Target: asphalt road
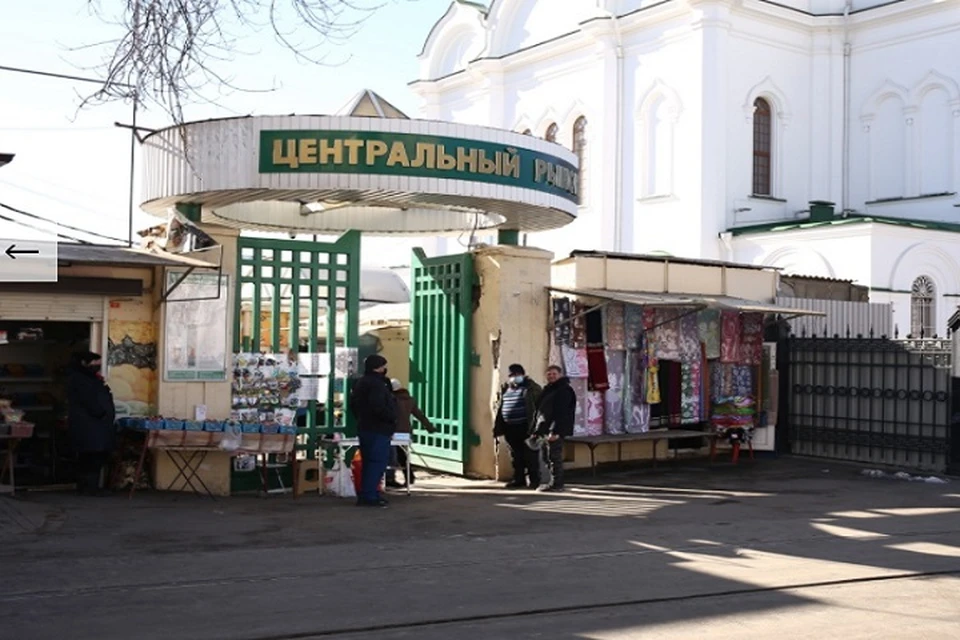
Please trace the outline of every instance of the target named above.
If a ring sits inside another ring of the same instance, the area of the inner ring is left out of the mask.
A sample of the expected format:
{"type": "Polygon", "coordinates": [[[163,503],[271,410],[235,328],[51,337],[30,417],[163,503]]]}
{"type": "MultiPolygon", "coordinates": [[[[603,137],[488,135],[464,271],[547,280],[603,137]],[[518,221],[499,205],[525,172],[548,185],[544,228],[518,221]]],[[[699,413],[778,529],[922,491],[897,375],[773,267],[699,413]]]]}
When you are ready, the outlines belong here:
{"type": "Polygon", "coordinates": [[[286,638],[580,638],[885,637],[960,638],[960,494],[949,486],[866,479],[850,468],[780,460],[734,469],[691,469],[611,476],[578,484],[562,496],[504,492],[489,484],[440,478],[426,482],[409,498],[397,496],[390,510],[364,510],[333,499],[233,499],[212,503],[189,497],[146,495],[131,502],[120,497],[94,501],[49,494],[0,503],[0,637],[23,639],[132,637],[145,640],[176,638],[260,640],[286,638]]]}

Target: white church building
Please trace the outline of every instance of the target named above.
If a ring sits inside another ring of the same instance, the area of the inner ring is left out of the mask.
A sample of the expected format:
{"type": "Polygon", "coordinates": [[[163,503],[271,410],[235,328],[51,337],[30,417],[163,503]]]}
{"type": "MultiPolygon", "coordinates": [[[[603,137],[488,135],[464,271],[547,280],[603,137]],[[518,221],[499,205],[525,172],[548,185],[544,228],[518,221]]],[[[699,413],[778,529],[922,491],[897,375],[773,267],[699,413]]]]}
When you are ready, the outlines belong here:
{"type": "Polygon", "coordinates": [[[781,267],[785,273],[851,279],[870,288],[871,302],[892,302],[900,334],[942,335],[960,300],[960,25],[960,0],[492,0],[485,3],[455,0],[432,29],[421,52],[419,78],[411,84],[423,101],[422,117],[512,129],[555,140],[574,149],[582,158],[582,203],[577,221],[563,229],[531,237],[527,241],[562,255],[576,248],[730,260],[781,267]]]}

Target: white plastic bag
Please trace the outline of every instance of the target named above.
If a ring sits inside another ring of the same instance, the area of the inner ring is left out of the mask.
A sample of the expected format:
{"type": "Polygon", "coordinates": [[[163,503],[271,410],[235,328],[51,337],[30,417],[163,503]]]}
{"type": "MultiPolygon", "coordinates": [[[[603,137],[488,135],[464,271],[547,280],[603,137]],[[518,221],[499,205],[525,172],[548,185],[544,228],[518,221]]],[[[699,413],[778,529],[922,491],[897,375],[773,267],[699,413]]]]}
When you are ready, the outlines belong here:
{"type": "Polygon", "coordinates": [[[332,495],[343,498],[356,498],[356,493],[351,470],[349,466],[343,463],[343,459],[337,459],[332,470],[324,476],[326,492],[332,495]]]}

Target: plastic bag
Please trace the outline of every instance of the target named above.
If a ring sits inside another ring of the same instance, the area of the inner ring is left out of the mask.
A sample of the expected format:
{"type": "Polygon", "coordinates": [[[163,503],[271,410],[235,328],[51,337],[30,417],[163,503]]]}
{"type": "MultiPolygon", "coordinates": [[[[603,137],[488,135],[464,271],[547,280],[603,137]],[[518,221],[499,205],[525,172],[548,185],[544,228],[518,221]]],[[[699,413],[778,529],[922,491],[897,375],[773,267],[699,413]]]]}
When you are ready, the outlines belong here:
{"type": "Polygon", "coordinates": [[[348,465],[344,464],[342,459],[337,459],[332,470],[324,476],[325,486],[326,492],[332,495],[343,498],[356,498],[356,491],[355,491],[351,469],[348,465]]]}

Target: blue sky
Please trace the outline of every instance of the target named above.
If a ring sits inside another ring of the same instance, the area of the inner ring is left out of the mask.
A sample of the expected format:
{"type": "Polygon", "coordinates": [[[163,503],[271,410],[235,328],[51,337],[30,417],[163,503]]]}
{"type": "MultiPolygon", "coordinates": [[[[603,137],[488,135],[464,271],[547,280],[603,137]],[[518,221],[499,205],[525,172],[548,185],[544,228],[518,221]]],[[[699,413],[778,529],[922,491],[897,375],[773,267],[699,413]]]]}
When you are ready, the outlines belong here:
{"type": "MultiPolygon", "coordinates": [[[[90,106],[79,112],[80,94],[92,86],[0,71],[0,152],[17,154],[15,161],[0,170],[0,202],[77,227],[121,238],[126,238],[129,161],[129,134],[112,126],[115,121],[130,121],[130,107],[120,104],[90,106]]],[[[276,43],[271,33],[252,34],[238,44],[245,53],[217,68],[245,87],[277,89],[268,93],[235,92],[221,96],[210,90],[219,105],[193,104],[187,111],[188,120],[242,114],[334,113],[362,88],[372,88],[409,114],[416,115],[419,102],[406,85],[417,76],[417,55],[429,30],[449,6],[451,0],[384,0],[384,6],[366,20],[359,32],[345,42],[324,46],[329,66],[318,66],[298,61],[294,55],[276,43]]],[[[97,50],[75,50],[82,45],[110,39],[117,31],[89,14],[87,0],[59,0],[47,2],[6,2],[0,24],[0,66],[22,67],[75,75],[96,75],[97,50]]],[[[170,123],[164,113],[154,110],[140,114],[141,125],[159,127],[170,123]]],[[[0,219],[0,233],[9,236],[11,226],[0,219]]],[[[101,0],[101,6],[122,5],[121,0],[101,0]]],[[[137,221],[142,226],[153,220],[141,214],[137,221]]],[[[134,201],[139,202],[139,188],[137,184],[134,201]]]]}

